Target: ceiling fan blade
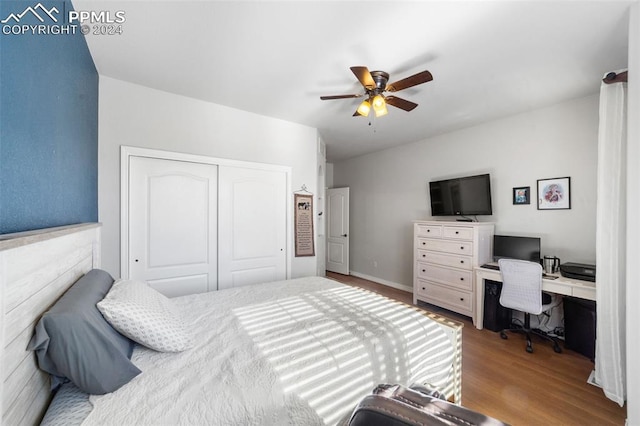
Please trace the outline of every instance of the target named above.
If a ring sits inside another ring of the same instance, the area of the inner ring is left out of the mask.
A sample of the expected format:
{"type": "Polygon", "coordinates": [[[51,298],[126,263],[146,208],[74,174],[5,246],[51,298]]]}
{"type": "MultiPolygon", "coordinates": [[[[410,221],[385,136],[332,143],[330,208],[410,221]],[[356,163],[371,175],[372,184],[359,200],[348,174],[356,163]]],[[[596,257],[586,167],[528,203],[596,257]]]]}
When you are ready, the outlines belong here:
{"type": "Polygon", "coordinates": [[[385,97],[386,103],[395,107],[402,109],[406,111],[411,111],[419,105],[415,103],[398,97],[392,96],[385,97]]]}
{"type": "Polygon", "coordinates": [[[320,99],[323,100],[345,99],[348,98],[357,98],[363,96],[362,94],[350,94],[348,95],[339,95],[325,96],[321,96],[320,99]]]}
{"type": "Polygon", "coordinates": [[[387,91],[394,92],[431,81],[433,78],[429,71],[424,71],[411,76],[393,83],[387,84],[386,89],[387,91]]]}
{"type": "Polygon", "coordinates": [[[376,86],[375,82],[372,77],[367,67],[361,66],[354,66],[350,68],[354,74],[363,86],[367,89],[374,89],[376,86]]]}

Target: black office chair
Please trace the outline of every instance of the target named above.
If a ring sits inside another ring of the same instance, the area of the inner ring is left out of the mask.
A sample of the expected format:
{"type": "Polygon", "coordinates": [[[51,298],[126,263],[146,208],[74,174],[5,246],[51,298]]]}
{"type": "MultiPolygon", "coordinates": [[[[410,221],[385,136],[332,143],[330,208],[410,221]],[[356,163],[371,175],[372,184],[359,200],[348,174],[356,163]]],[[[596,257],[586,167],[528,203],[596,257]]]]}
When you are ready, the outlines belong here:
{"type": "Polygon", "coordinates": [[[542,267],[539,263],[513,259],[499,259],[499,265],[503,284],[500,299],[500,304],[505,307],[518,310],[524,312],[524,324],[500,331],[500,337],[507,340],[507,331],[519,332],[525,334],[527,341],[526,351],[532,354],[533,350],[530,335],[534,334],[544,339],[552,342],[556,353],[562,352],[557,340],[538,329],[531,329],[530,322],[530,314],[537,315],[548,310],[553,307],[551,295],[542,292],[542,267]]]}

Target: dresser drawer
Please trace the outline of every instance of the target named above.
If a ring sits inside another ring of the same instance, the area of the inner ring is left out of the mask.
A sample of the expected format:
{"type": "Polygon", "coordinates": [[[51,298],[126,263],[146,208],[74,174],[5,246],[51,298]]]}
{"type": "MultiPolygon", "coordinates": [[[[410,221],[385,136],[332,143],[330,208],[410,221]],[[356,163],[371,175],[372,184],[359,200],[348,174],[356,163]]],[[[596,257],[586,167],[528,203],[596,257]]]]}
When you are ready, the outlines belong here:
{"type": "Polygon", "coordinates": [[[469,227],[458,227],[445,226],[443,229],[443,237],[445,238],[465,240],[473,240],[473,228],[469,227]]]}
{"type": "Polygon", "coordinates": [[[441,265],[470,270],[472,269],[472,259],[470,256],[446,254],[438,252],[433,252],[419,249],[417,252],[417,260],[441,265]]]}
{"type": "Polygon", "coordinates": [[[464,241],[455,241],[431,239],[417,237],[417,248],[419,249],[456,254],[460,254],[470,256],[473,254],[473,243],[464,241]]]}
{"type": "Polygon", "coordinates": [[[441,238],[443,229],[442,225],[436,225],[416,224],[416,235],[421,236],[433,238],[441,238]]]}
{"type": "Polygon", "coordinates": [[[417,267],[417,274],[418,278],[427,280],[443,284],[453,288],[470,291],[472,290],[472,271],[451,268],[434,265],[421,262],[418,262],[417,267]]]}
{"type": "Polygon", "coordinates": [[[418,280],[416,291],[419,299],[427,302],[453,310],[457,312],[471,316],[473,315],[473,300],[472,293],[444,287],[432,282],[422,280],[418,280]]]}

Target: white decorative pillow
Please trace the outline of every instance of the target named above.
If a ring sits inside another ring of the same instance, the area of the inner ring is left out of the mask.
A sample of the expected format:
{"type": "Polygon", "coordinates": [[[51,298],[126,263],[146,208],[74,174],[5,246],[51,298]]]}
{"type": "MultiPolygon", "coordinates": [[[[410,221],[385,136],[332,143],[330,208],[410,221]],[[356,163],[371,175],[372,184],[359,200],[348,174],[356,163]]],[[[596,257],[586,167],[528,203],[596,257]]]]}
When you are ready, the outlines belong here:
{"type": "Polygon", "coordinates": [[[146,282],[137,280],[117,280],[103,300],[97,303],[97,307],[113,328],[138,343],[152,349],[162,352],[179,352],[192,347],[192,338],[186,327],[176,313],[169,299],[151,287],[146,282]]]}

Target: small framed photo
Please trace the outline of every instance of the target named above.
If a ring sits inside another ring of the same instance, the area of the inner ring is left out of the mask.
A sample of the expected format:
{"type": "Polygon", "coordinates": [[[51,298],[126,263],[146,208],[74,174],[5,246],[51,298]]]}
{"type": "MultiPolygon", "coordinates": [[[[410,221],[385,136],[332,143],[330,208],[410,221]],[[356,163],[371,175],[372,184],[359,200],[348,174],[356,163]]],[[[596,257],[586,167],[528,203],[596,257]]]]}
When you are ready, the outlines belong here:
{"type": "Polygon", "coordinates": [[[530,204],[530,187],[517,187],[513,188],[513,205],[526,205],[530,204]]]}
{"type": "Polygon", "coordinates": [[[560,178],[541,179],[537,181],[537,187],[538,209],[541,210],[564,209],[571,209],[570,194],[570,177],[562,177],[560,178]]]}

